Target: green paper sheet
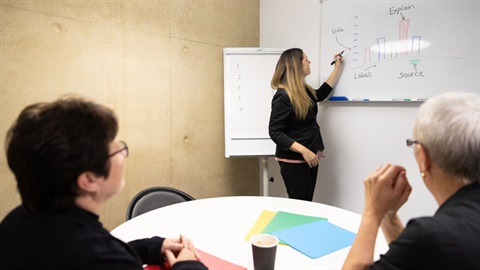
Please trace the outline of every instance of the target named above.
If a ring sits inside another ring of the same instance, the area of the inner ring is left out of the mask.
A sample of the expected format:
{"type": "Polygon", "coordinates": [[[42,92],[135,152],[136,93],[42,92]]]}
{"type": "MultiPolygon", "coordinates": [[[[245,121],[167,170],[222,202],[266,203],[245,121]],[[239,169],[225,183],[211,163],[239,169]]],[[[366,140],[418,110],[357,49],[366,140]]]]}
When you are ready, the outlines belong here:
{"type": "MultiPolygon", "coordinates": [[[[277,231],[309,223],[321,220],[328,220],[328,218],[303,215],[286,212],[278,211],[265,228],[261,233],[266,233],[270,234],[277,231]]],[[[281,244],[287,244],[281,240],[280,241],[281,244]]]]}

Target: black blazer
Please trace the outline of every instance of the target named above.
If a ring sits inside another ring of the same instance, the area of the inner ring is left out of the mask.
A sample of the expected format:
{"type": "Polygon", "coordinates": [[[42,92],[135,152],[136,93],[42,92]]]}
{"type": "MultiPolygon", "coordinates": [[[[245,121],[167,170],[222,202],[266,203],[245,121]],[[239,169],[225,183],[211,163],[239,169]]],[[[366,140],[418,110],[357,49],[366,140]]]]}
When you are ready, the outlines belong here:
{"type": "Polygon", "coordinates": [[[319,127],[316,119],[318,111],[318,107],[317,103],[326,99],[333,90],[331,86],[324,82],[321,87],[315,91],[317,96],[315,97],[306,90],[312,101],[312,105],[309,110],[306,118],[302,120],[298,119],[295,114],[291,103],[287,93],[284,89],[279,88],[276,92],[272,100],[271,112],[269,124],[269,135],[276,145],[276,157],[281,158],[299,160],[303,160],[302,154],[289,150],[289,149],[295,141],[303,145],[309,149],[314,153],[325,150],[319,127]]]}

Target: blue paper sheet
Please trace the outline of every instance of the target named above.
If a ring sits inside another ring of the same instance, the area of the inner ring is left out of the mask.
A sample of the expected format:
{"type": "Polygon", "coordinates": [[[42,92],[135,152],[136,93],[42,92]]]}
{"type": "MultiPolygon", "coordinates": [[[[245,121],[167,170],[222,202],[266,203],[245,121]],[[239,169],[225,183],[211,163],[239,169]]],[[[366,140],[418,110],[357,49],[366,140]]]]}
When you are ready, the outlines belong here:
{"type": "MultiPolygon", "coordinates": [[[[309,216],[280,211],[278,211],[275,215],[270,221],[267,225],[262,232],[263,233],[271,234],[272,232],[308,223],[320,220],[327,220],[327,218],[321,217],[309,216]]],[[[280,244],[286,244],[285,242],[280,239],[280,244]]]]}
{"type": "Polygon", "coordinates": [[[295,249],[309,257],[314,259],[328,254],[352,245],[354,239],[356,234],[344,229],[324,220],[321,220],[313,222],[277,231],[271,233],[295,249]]]}

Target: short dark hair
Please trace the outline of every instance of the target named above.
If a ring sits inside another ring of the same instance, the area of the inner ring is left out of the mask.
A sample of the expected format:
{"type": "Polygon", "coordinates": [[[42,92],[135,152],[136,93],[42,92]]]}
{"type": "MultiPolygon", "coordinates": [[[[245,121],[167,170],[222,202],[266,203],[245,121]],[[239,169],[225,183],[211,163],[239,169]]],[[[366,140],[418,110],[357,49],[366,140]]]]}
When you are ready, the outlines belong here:
{"type": "Polygon", "coordinates": [[[105,106],[77,97],[71,97],[48,103],[39,103],[28,106],[24,109],[7,133],[6,146],[8,165],[15,175],[23,206],[29,211],[38,212],[57,212],[73,206],[75,198],[80,194],[77,185],[77,178],[82,172],[90,171],[100,176],[108,177],[110,166],[109,157],[109,143],[115,139],[118,129],[118,123],[113,111],[105,106]]]}

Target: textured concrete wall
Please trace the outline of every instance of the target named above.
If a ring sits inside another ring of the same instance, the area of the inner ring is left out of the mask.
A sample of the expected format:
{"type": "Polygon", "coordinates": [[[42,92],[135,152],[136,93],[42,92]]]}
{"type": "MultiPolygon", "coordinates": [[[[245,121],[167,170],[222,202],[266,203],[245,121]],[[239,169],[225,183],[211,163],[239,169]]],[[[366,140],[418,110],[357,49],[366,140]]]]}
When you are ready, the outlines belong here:
{"type": "Polygon", "coordinates": [[[108,1],[65,1],[0,1],[0,215],[0,220],[20,202],[15,180],[6,163],[4,145],[6,132],[22,108],[34,102],[51,101],[67,93],[79,94],[107,105],[116,110],[120,125],[119,138],[127,142],[131,153],[128,159],[125,189],[108,203],[102,211],[101,218],[107,228],[111,229],[123,222],[128,201],[139,191],[150,186],[172,186],[183,190],[197,198],[258,194],[259,180],[258,158],[225,159],[224,155],[223,92],[223,47],[256,47],[259,43],[259,0],[234,0],[108,1]]]}

